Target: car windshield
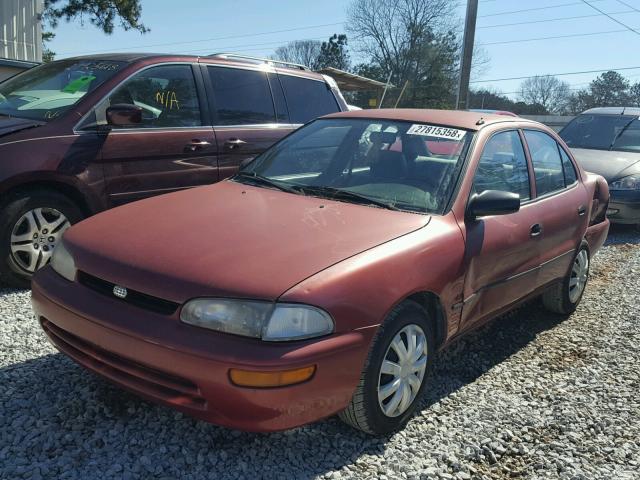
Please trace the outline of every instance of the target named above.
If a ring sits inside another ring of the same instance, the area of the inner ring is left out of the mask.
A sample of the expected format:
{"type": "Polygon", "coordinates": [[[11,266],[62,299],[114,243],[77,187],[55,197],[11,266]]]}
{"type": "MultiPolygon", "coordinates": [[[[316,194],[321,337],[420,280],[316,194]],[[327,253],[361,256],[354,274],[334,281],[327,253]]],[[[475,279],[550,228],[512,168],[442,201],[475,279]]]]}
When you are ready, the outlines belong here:
{"type": "Polygon", "coordinates": [[[85,95],[110,78],[124,66],[126,62],[87,60],[63,60],[41,65],[9,79],[0,84],[0,115],[12,116],[42,121],[47,121],[56,118],[66,112],[85,95]]]}
{"type": "Polygon", "coordinates": [[[424,213],[442,213],[451,196],[466,151],[472,136],[470,132],[453,127],[398,121],[347,118],[343,119],[319,119],[295,132],[258,157],[241,172],[235,181],[250,182],[263,187],[295,190],[300,194],[317,196],[378,207],[424,213]]]}
{"type": "Polygon", "coordinates": [[[577,148],[610,150],[640,152],[640,122],[636,116],[624,115],[605,115],[583,114],[577,117],[561,131],[560,135],[570,148],[577,148]]]}

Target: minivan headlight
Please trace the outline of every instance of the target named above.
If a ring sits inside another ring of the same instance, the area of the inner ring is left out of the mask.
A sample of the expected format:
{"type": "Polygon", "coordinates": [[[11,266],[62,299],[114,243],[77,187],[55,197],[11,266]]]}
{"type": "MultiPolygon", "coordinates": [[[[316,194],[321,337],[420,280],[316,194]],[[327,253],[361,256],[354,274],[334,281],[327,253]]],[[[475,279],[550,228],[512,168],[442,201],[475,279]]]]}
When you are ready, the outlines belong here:
{"type": "Polygon", "coordinates": [[[334,322],[328,313],[316,307],[299,304],[275,303],[260,301],[228,299],[211,299],[195,299],[186,303],[182,309],[180,316],[182,322],[189,324],[222,332],[260,339],[267,341],[282,341],[307,339],[325,335],[334,332],[334,322]]]}
{"type": "Polygon", "coordinates": [[[610,185],[610,190],[640,190],[640,175],[630,175],[613,182],[610,185]]]}
{"type": "Polygon", "coordinates": [[[73,257],[68,251],[65,246],[64,241],[60,240],[54,249],[51,261],[52,269],[69,281],[75,281],[77,271],[73,257]]]}

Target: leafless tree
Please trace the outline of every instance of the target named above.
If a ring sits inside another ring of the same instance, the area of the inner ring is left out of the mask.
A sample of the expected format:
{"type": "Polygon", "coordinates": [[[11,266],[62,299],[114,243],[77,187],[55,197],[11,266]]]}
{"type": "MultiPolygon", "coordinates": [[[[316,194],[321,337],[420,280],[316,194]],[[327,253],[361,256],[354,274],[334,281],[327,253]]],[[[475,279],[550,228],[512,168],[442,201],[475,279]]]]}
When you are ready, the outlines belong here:
{"type": "Polygon", "coordinates": [[[279,47],[275,51],[271,58],[275,60],[279,60],[301,64],[309,67],[315,69],[321,50],[322,42],[314,40],[296,40],[279,47]]]}
{"type": "Polygon", "coordinates": [[[454,19],[455,3],[450,0],[353,0],[347,11],[347,29],[355,40],[358,50],[380,66],[387,72],[392,72],[396,82],[403,82],[411,77],[411,72],[416,70],[416,63],[421,61],[421,51],[428,43],[433,42],[435,35],[445,33],[452,25],[452,19],[454,19]]]}
{"type": "Polygon", "coordinates": [[[550,113],[562,113],[566,110],[571,94],[569,83],[564,82],[553,76],[546,75],[531,77],[523,81],[520,87],[520,99],[526,103],[531,104],[538,104],[542,106],[550,113]]]}

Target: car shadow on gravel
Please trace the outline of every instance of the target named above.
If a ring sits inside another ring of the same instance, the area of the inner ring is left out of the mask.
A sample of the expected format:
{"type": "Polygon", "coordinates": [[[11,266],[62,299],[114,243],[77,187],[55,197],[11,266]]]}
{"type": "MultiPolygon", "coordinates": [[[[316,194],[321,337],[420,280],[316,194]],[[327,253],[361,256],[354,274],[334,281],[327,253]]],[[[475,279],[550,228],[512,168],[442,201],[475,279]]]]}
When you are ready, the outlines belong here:
{"type": "Polygon", "coordinates": [[[640,244],[640,226],[630,225],[611,224],[605,245],[634,244],[640,244]]]}
{"type": "MultiPolygon", "coordinates": [[[[383,456],[391,437],[375,438],[352,429],[333,418],[290,431],[272,434],[255,434],[233,431],[201,422],[164,407],[154,405],[125,392],[81,368],[61,354],[51,354],[0,369],[0,431],[10,432],[0,436],[0,466],[3,452],[15,459],[14,446],[27,445],[21,468],[27,471],[34,465],[56,477],[72,468],[77,478],[123,478],[182,477],[189,473],[189,478],[218,478],[212,472],[234,472],[241,478],[310,478],[348,466],[350,475],[372,475],[365,462],[357,462],[362,455],[383,456]]],[[[468,335],[442,352],[435,361],[426,392],[421,401],[419,417],[411,421],[408,428],[414,428],[429,412],[431,406],[472,382],[530,343],[540,333],[556,326],[564,317],[547,314],[535,301],[468,335]]],[[[17,472],[0,468],[0,478],[10,478],[17,472]]]]}

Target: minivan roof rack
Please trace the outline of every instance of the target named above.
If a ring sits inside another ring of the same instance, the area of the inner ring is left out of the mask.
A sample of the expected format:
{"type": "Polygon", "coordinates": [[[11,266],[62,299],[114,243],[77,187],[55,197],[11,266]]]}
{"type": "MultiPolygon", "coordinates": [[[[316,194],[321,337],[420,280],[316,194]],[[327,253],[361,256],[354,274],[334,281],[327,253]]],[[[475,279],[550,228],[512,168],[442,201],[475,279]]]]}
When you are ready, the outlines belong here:
{"type": "Polygon", "coordinates": [[[218,53],[214,54],[208,55],[208,57],[212,57],[242,61],[249,63],[258,64],[264,63],[279,66],[283,66],[287,68],[291,68],[310,71],[310,68],[301,64],[272,59],[263,58],[231,53],[218,53]]]}

